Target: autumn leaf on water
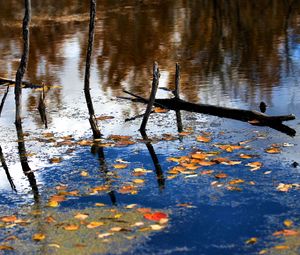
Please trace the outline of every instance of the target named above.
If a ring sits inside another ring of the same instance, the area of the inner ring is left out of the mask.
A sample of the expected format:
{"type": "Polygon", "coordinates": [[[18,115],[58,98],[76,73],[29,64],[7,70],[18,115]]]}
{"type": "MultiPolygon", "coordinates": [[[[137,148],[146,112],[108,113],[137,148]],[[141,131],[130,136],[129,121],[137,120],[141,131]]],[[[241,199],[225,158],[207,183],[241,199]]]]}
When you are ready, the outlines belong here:
{"type": "Polygon", "coordinates": [[[35,241],[41,241],[45,239],[47,237],[42,233],[37,233],[33,235],[32,239],[35,241]]]}
{"type": "Polygon", "coordinates": [[[91,229],[96,228],[100,226],[103,226],[104,224],[104,222],[101,222],[94,221],[90,222],[87,226],[87,228],[91,229]]]}
{"type": "Polygon", "coordinates": [[[18,218],[14,215],[10,215],[12,216],[4,216],[0,218],[1,221],[4,222],[15,222],[17,219],[18,218]]]}
{"type": "Polygon", "coordinates": [[[143,184],[145,181],[142,179],[135,179],[131,181],[135,184],[143,184]]]}
{"type": "Polygon", "coordinates": [[[155,114],[156,113],[166,113],[170,110],[164,108],[156,107],[154,109],[155,114]]]}
{"type": "Polygon", "coordinates": [[[215,177],[215,178],[220,179],[226,178],[229,176],[225,173],[218,173],[220,174],[216,174],[215,177]]]}
{"type": "Polygon", "coordinates": [[[238,145],[234,145],[224,144],[226,145],[222,144],[224,145],[220,144],[222,145],[219,144],[214,145],[222,150],[225,150],[227,152],[233,152],[235,150],[241,149],[244,147],[242,146],[238,145]]]}
{"type": "Polygon", "coordinates": [[[288,236],[296,236],[300,234],[298,230],[289,229],[285,229],[283,230],[274,232],[273,235],[274,236],[281,236],[279,235],[288,236]]]}
{"type": "Polygon", "coordinates": [[[61,202],[66,200],[65,196],[63,195],[52,195],[49,200],[51,201],[49,202],[61,202]]]}
{"type": "Polygon", "coordinates": [[[230,183],[228,184],[232,185],[241,184],[245,182],[243,179],[235,179],[228,182],[230,183]]]}
{"type": "Polygon", "coordinates": [[[283,224],[287,227],[288,227],[288,228],[293,226],[293,224],[294,224],[292,220],[286,219],[288,220],[284,220],[283,224]]]}
{"type": "Polygon", "coordinates": [[[278,245],[274,247],[276,250],[285,250],[291,248],[289,246],[283,245],[278,245]]]}
{"type": "Polygon", "coordinates": [[[207,158],[207,154],[205,153],[193,153],[191,156],[191,158],[196,159],[201,159],[202,160],[207,158]]]}
{"type": "Polygon", "coordinates": [[[86,177],[89,176],[88,172],[86,171],[81,171],[80,174],[82,177],[86,177]]]}
{"type": "Polygon", "coordinates": [[[203,170],[205,171],[201,171],[200,174],[203,175],[210,175],[215,172],[213,171],[215,170],[203,170]]]}
{"type": "Polygon", "coordinates": [[[151,229],[157,231],[161,230],[165,227],[164,226],[157,224],[152,224],[154,225],[150,225],[151,229]]]}
{"type": "Polygon", "coordinates": [[[145,213],[144,216],[145,219],[153,221],[161,221],[159,220],[164,219],[168,218],[168,215],[162,212],[156,212],[154,213],[145,213]]]}
{"type": "Polygon", "coordinates": [[[112,166],[116,169],[123,169],[127,167],[128,165],[129,164],[125,164],[119,163],[120,164],[115,164],[112,166]]]}
{"type": "Polygon", "coordinates": [[[251,155],[242,153],[238,156],[241,158],[245,159],[249,159],[253,158],[253,155],[251,155]]]}
{"type": "Polygon", "coordinates": [[[260,162],[259,162],[255,161],[257,162],[252,162],[245,165],[251,167],[250,171],[254,171],[258,170],[262,167],[262,163],[260,162]]]}
{"type": "Polygon", "coordinates": [[[74,216],[75,219],[84,220],[90,216],[87,214],[86,214],[79,213],[74,216]]]}
{"type": "Polygon", "coordinates": [[[221,162],[221,164],[228,165],[236,165],[241,164],[241,161],[227,161],[225,162],[221,162]]]}
{"type": "Polygon", "coordinates": [[[0,245],[0,250],[14,250],[14,248],[10,246],[4,245],[0,245]]]}
{"type": "Polygon", "coordinates": [[[251,237],[253,238],[248,239],[245,243],[248,245],[257,243],[258,239],[255,237],[251,237]]]}
{"type": "Polygon", "coordinates": [[[59,163],[63,160],[62,159],[61,157],[55,157],[50,159],[49,158],[50,163],[59,163]]]}
{"type": "Polygon", "coordinates": [[[211,138],[206,136],[197,136],[197,141],[200,142],[208,143],[211,142],[211,138]]]}
{"type": "Polygon", "coordinates": [[[268,148],[264,151],[270,154],[277,154],[281,153],[281,152],[280,148],[275,147],[272,147],[268,148]]]}
{"type": "Polygon", "coordinates": [[[287,192],[292,188],[292,184],[288,184],[280,183],[279,184],[276,189],[279,191],[283,192],[287,192]]]}
{"type": "Polygon", "coordinates": [[[75,231],[79,229],[79,226],[74,224],[69,224],[63,227],[63,228],[68,231],[75,231]]]}
{"type": "Polygon", "coordinates": [[[103,116],[105,115],[96,117],[96,120],[100,121],[112,119],[115,117],[111,116],[103,116]]]}

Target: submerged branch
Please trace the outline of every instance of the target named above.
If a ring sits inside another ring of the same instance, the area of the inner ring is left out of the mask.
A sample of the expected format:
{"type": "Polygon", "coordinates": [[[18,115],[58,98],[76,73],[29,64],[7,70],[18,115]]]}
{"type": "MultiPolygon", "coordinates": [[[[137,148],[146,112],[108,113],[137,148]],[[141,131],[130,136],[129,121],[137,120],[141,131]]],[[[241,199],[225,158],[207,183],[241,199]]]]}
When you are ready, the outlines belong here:
{"type": "MultiPolygon", "coordinates": [[[[176,111],[183,110],[191,112],[201,113],[221,117],[237,120],[245,122],[250,122],[256,121],[256,125],[267,126],[291,136],[295,136],[296,132],[295,130],[287,126],[282,124],[283,121],[289,121],[295,119],[295,115],[291,114],[287,115],[271,116],[261,113],[257,111],[247,110],[232,108],[203,104],[197,104],[188,102],[181,99],[175,98],[169,99],[155,99],[154,104],[156,106],[162,107],[167,109],[176,111]]],[[[124,98],[135,102],[146,103],[149,101],[145,98],[141,97],[130,92],[131,93],[125,92],[131,95],[136,98],[124,98]]]]}

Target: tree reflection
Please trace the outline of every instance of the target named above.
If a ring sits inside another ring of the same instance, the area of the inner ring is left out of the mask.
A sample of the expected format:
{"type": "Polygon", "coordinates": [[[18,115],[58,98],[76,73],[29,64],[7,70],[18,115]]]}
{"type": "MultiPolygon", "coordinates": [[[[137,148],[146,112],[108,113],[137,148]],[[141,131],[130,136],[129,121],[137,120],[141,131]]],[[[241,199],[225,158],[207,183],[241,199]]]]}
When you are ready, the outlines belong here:
{"type": "MultiPolygon", "coordinates": [[[[189,101],[199,101],[199,92],[202,100],[207,101],[214,97],[219,96],[218,100],[222,102],[222,95],[229,94],[229,98],[238,98],[252,106],[263,100],[270,104],[273,88],[279,84],[283,66],[292,71],[290,58],[291,36],[288,31],[300,33],[298,25],[300,1],[285,0],[271,1],[267,0],[255,1],[232,0],[208,1],[203,0],[149,1],[123,1],[97,0],[99,20],[95,40],[94,55],[90,61],[96,62],[102,90],[115,96],[120,94],[120,88],[126,84],[126,88],[143,96],[148,95],[145,85],[151,76],[151,64],[156,58],[170,75],[166,83],[172,84],[173,63],[179,61],[182,66],[182,95],[189,101]],[[284,58],[281,51],[283,44],[285,49],[284,58]]],[[[88,34],[85,29],[88,21],[88,1],[66,0],[59,1],[51,0],[42,1],[34,0],[31,45],[31,55],[27,77],[30,81],[49,84],[61,82],[60,69],[66,65],[64,48],[73,38],[79,45],[80,51],[75,59],[79,73],[83,76],[85,65],[85,53],[87,49],[88,34]]],[[[16,36],[19,28],[15,25],[20,18],[17,14],[22,7],[18,0],[0,3],[0,12],[2,17],[0,29],[0,41],[4,64],[0,66],[0,73],[10,76],[17,67],[17,62],[10,58],[12,54],[15,58],[21,53],[16,36]]],[[[56,103],[50,107],[59,108],[61,98],[60,92],[53,93],[46,98],[56,103]]]]}

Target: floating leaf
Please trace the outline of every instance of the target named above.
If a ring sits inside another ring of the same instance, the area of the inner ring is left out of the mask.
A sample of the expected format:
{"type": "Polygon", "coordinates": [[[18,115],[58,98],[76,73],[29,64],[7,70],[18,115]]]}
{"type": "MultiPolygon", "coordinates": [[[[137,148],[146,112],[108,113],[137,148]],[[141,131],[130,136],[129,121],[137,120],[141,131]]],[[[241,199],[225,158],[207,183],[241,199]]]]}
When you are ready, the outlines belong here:
{"type": "Polygon", "coordinates": [[[158,224],[152,224],[154,225],[150,225],[151,229],[157,231],[158,231],[164,228],[165,227],[158,224]]]}
{"type": "Polygon", "coordinates": [[[135,179],[131,181],[134,183],[137,184],[143,184],[145,181],[142,179],[135,179]]]}
{"type": "Polygon", "coordinates": [[[79,226],[74,224],[69,224],[63,227],[63,228],[68,231],[75,231],[79,229],[79,226]]]}
{"type": "Polygon", "coordinates": [[[251,237],[253,238],[248,239],[245,243],[248,245],[257,243],[258,239],[255,237],[251,237]]]}
{"type": "Polygon", "coordinates": [[[96,228],[100,226],[103,226],[104,224],[104,222],[101,222],[94,221],[90,222],[87,226],[87,228],[91,229],[96,228]]]}
{"type": "Polygon", "coordinates": [[[240,184],[246,182],[242,179],[235,179],[228,182],[230,183],[228,184],[233,185],[240,184]]]}
{"type": "Polygon", "coordinates": [[[98,237],[99,238],[106,238],[111,236],[115,233],[101,233],[103,234],[99,234],[98,237]]]}
{"type": "Polygon", "coordinates": [[[293,222],[292,220],[286,219],[288,220],[284,220],[283,224],[287,227],[292,227],[294,223],[293,222]]]}
{"type": "Polygon", "coordinates": [[[4,245],[0,245],[0,250],[14,250],[14,248],[10,246],[4,245]]]}
{"type": "Polygon", "coordinates": [[[260,162],[256,162],[258,161],[254,162],[251,162],[245,165],[251,167],[250,171],[254,171],[258,170],[262,167],[262,163],[260,162]]]}
{"type": "Polygon", "coordinates": [[[103,203],[95,203],[95,206],[99,207],[103,207],[107,205],[103,203]]]}
{"type": "Polygon", "coordinates": [[[82,177],[86,177],[90,174],[86,171],[81,171],[80,174],[82,177]]]}
{"type": "Polygon", "coordinates": [[[241,164],[241,161],[228,161],[226,162],[221,162],[221,164],[228,165],[236,165],[241,164]]]}
{"type": "Polygon", "coordinates": [[[208,143],[212,140],[211,139],[210,137],[202,136],[197,136],[197,141],[200,142],[208,143]]]}
{"type": "Polygon", "coordinates": [[[49,207],[58,207],[59,205],[60,204],[56,201],[49,201],[48,204],[49,207]]]}
{"type": "Polygon", "coordinates": [[[289,246],[283,245],[278,245],[274,247],[276,250],[284,250],[289,249],[289,246]]]}
{"type": "Polygon", "coordinates": [[[113,119],[115,117],[111,116],[100,116],[96,117],[96,120],[102,121],[105,120],[113,119]]]}
{"type": "Polygon", "coordinates": [[[200,174],[203,175],[209,175],[215,172],[213,171],[215,170],[204,170],[203,172],[202,170],[200,174]]]}
{"type": "Polygon", "coordinates": [[[50,159],[49,158],[50,163],[59,163],[63,160],[62,159],[61,157],[55,157],[50,159]]]}
{"type": "Polygon", "coordinates": [[[168,109],[157,107],[155,107],[154,110],[155,113],[165,113],[169,111],[168,109]]]}
{"type": "Polygon", "coordinates": [[[202,160],[200,161],[199,161],[196,163],[202,166],[209,166],[214,165],[217,163],[213,161],[206,161],[202,160]]]}
{"type": "Polygon", "coordinates": [[[4,216],[0,218],[1,221],[4,222],[8,222],[6,223],[11,222],[9,223],[14,222],[17,220],[17,217],[14,215],[10,215],[12,216],[4,216]]]}
{"type": "Polygon", "coordinates": [[[79,213],[74,216],[75,219],[84,220],[90,216],[87,214],[86,214],[79,213]]]}
{"type": "Polygon", "coordinates": [[[45,239],[47,237],[42,233],[37,233],[33,235],[32,239],[35,241],[41,241],[45,239]]]}
{"type": "Polygon", "coordinates": [[[161,219],[168,218],[168,215],[162,212],[156,212],[154,213],[148,213],[144,214],[144,218],[148,220],[155,221],[160,221],[161,219]]]}
{"type": "Polygon", "coordinates": [[[227,186],[226,189],[230,191],[242,191],[242,189],[236,186],[227,186]]]}
{"type": "Polygon", "coordinates": [[[112,166],[116,169],[123,169],[127,167],[129,165],[127,164],[123,164],[119,163],[121,164],[115,164],[112,166]]]}
{"type": "Polygon", "coordinates": [[[142,222],[136,222],[131,226],[134,226],[139,227],[144,225],[146,223],[142,222]]]}
{"type": "Polygon", "coordinates": [[[287,192],[292,188],[292,184],[288,184],[280,183],[279,184],[276,189],[279,191],[283,192],[287,192]]]}
{"type": "Polygon", "coordinates": [[[63,195],[54,195],[50,197],[50,201],[53,202],[61,202],[66,200],[65,196],[63,195]]]}
{"type": "Polygon", "coordinates": [[[284,236],[295,236],[300,234],[299,231],[291,229],[283,229],[285,230],[277,231],[274,233],[272,234],[275,236],[283,235],[284,236]]]}
{"type": "Polygon", "coordinates": [[[270,154],[276,154],[281,153],[281,152],[280,148],[272,147],[268,148],[264,151],[270,154]]]}
{"type": "Polygon", "coordinates": [[[215,177],[215,178],[220,179],[227,178],[228,176],[228,174],[224,173],[218,173],[220,174],[216,174],[215,177]]]}
{"type": "Polygon", "coordinates": [[[243,153],[239,155],[239,157],[245,159],[249,159],[253,158],[253,155],[245,154],[243,154],[243,153]]]}

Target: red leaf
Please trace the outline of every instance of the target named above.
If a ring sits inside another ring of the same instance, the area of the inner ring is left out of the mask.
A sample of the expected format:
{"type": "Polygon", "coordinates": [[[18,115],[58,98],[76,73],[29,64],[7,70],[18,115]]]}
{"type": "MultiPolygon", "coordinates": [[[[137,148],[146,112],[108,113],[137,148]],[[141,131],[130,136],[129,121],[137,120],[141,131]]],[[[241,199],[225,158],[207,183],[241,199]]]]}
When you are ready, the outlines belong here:
{"type": "Polygon", "coordinates": [[[156,212],[154,213],[148,213],[144,214],[144,218],[148,220],[155,221],[161,221],[159,220],[164,219],[168,218],[168,215],[164,213],[160,212],[156,212]]]}

